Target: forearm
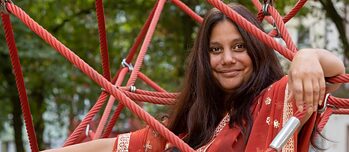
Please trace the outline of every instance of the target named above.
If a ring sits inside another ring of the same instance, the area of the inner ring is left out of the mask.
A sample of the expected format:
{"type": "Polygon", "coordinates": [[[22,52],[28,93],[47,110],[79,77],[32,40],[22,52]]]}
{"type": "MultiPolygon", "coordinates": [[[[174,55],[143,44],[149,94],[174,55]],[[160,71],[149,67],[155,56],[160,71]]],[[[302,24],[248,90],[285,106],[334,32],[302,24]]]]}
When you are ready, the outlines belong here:
{"type": "Polygon", "coordinates": [[[323,71],[325,77],[330,77],[345,73],[345,68],[343,62],[336,56],[330,52],[326,50],[322,49],[312,49],[308,48],[310,49],[303,49],[298,52],[304,54],[303,56],[306,57],[312,58],[314,57],[318,59],[322,67],[323,71]]]}
{"type": "Polygon", "coordinates": [[[100,139],[87,142],[73,145],[56,149],[52,149],[43,151],[41,152],[81,152],[97,152],[95,151],[102,152],[111,152],[113,148],[113,145],[115,141],[115,138],[106,138],[104,139],[100,139]]]}

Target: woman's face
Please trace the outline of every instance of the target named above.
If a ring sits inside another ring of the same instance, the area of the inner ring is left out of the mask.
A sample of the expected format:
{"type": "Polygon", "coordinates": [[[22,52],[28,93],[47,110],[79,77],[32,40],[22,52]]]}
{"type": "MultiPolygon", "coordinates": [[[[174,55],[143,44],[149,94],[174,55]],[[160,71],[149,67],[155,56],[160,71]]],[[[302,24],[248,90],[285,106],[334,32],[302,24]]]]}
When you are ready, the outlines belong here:
{"type": "Polygon", "coordinates": [[[209,52],[210,59],[210,63],[214,78],[218,81],[220,85],[224,90],[228,92],[232,92],[242,84],[248,81],[251,76],[253,69],[253,67],[251,59],[247,52],[244,41],[241,36],[236,26],[229,21],[224,20],[217,23],[213,28],[210,37],[209,45],[210,49],[209,52]]]}

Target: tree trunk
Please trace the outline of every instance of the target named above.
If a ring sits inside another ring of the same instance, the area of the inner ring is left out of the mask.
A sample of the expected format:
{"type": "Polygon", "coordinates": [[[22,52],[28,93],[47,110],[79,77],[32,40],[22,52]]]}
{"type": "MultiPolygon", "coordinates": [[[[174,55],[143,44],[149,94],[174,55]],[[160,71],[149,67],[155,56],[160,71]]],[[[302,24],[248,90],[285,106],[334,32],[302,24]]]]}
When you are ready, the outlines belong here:
{"type": "Polygon", "coordinates": [[[331,0],[319,0],[323,7],[323,8],[326,12],[327,17],[331,19],[335,25],[338,31],[340,38],[341,41],[343,46],[344,54],[346,58],[349,58],[349,43],[348,38],[346,34],[345,21],[345,19],[341,17],[338,13],[331,0]]]}
{"type": "MultiPolygon", "coordinates": [[[[22,113],[18,94],[15,81],[15,77],[12,73],[12,68],[11,68],[9,56],[6,54],[0,54],[0,58],[1,72],[3,73],[7,83],[8,83],[9,88],[7,88],[7,95],[9,98],[12,108],[11,106],[12,111],[11,112],[13,116],[12,123],[14,131],[14,138],[17,152],[24,152],[24,144],[22,139],[23,135],[22,131],[23,127],[22,113]]],[[[38,145],[40,149],[45,149],[43,142],[44,125],[43,114],[46,110],[46,106],[44,102],[44,89],[42,88],[45,83],[42,83],[40,87],[32,90],[33,92],[29,98],[30,103],[31,111],[33,117],[33,121],[35,129],[35,133],[37,138],[38,145]]]]}
{"type": "Polygon", "coordinates": [[[32,101],[30,104],[32,109],[31,112],[33,116],[33,120],[34,124],[35,132],[36,135],[39,148],[40,149],[44,149],[48,148],[44,145],[44,140],[43,138],[45,125],[44,123],[43,114],[46,110],[46,105],[44,101],[44,93],[43,88],[45,84],[44,82],[41,87],[40,85],[39,87],[41,88],[36,88],[32,90],[33,92],[30,97],[31,97],[32,101]]]}
{"type": "Polygon", "coordinates": [[[23,126],[22,117],[22,111],[19,109],[21,109],[20,102],[18,98],[18,96],[13,96],[10,98],[15,100],[11,100],[12,106],[12,112],[13,118],[12,123],[13,121],[14,135],[15,143],[16,147],[16,151],[19,152],[24,152],[24,146],[22,138],[23,136],[22,130],[23,126]]]}
{"type": "Polygon", "coordinates": [[[12,68],[11,68],[9,56],[7,54],[1,53],[3,54],[0,54],[0,65],[1,74],[2,72],[7,83],[9,88],[6,88],[7,92],[6,93],[10,101],[12,107],[11,108],[13,118],[12,120],[12,124],[14,131],[14,137],[16,149],[17,152],[24,152],[24,146],[22,138],[23,136],[22,130],[23,126],[22,117],[22,113],[18,94],[15,81],[14,79],[14,75],[12,73],[12,68]]]}
{"type": "MultiPolygon", "coordinates": [[[[180,52],[180,57],[179,61],[185,61],[189,51],[193,45],[193,40],[192,35],[194,31],[194,28],[198,23],[195,22],[190,16],[185,13],[184,14],[181,18],[182,22],[180,23],[186,23],[183,25],[186,25],[182,28],[183,32],[183,48],[181,54],[180,52]]],[[[196,0],[187,0],[182,2],[186,3],[185,4],[192,9],[200,3],[196,0]]],[[[184,71],[184,66],[183,66],[178,69],[178,76],[180,77],[184,77],[185,69],[184,71]]]]}

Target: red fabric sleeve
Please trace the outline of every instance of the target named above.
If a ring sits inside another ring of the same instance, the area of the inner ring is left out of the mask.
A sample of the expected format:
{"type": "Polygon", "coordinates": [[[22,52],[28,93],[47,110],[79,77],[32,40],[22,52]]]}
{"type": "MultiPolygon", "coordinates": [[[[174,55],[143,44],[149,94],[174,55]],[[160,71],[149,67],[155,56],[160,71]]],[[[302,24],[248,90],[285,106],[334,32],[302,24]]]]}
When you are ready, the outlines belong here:
{"type": "MultiPolygon", "coordinates": [[[[148,126],[144,128],[131,133],[130,134],[129,139],[124,139],[123,142],[127,142],[126,147],[128,151],[135,152],[154,151],[163,151],[165,147],[166,141],[163,137],[158,134],[160,133],[158,133],[148,126]]],[[[120,137],[121,137],[126,134],[120,134],[116,139],[114,145],[113,152],[117,152],[118,146],[120,147],[121,146],[125,147],[125,144],[122,144],[118,143],[120,137]]]]}

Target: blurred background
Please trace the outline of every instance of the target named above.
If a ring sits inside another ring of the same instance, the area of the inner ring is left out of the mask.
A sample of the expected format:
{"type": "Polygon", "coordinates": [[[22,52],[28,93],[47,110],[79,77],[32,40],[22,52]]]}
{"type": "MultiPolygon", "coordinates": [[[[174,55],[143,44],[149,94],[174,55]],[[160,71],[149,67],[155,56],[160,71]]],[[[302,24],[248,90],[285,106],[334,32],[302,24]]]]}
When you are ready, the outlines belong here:
{"type": "MultiPolygon", "coordinates": [[[[36,133],[40,149],[46,149],[60,147],[96,101],[101,91],[100,87],[72,65],[64,58],[31,31],[13,15],[11,18],[22,67],[36,133]]],[[[97,71],[102,72],[99,51],[99,39],[94,0],[77,0],[73,3],[69,0],[23,0],[14,2],[35,20],[97,71]]],[[[143,72],[163,88],[171,92],[179,92],[184,74],[185,60],[192,45],[199,25],[176,6],[168,1],[165,6],[150,45],[141,70],[143,72]]],[[[349,55],[349,0],[309,0],[299,14],[287,23],[288,30],[299,48],[314,47],[328,49],[341,58],[347,67],[349,55]]],[[[125,58],[137,35],[156,1],[152,0],[104,0],[104,8],[109,49],[111,72],[113,77],[120,67],[122,59],[125,58]]],[[[3,29],[0,29],[0,152],[19,152],[30,151],[28,144],[28,137],[25,130],[15,81],[13,76],[3,29]]],[[[331,151],[345,152],[349,150],[349,117],[333,115],[322,134],[332,142],[320,140],[319,144],[331,151]]],[[[144,123],[125,108],[113,130],[114,134],[132,131],[144,126],[144,123]]],[[[211,7],[208,3],[202,0],[181,0],[201,16],[211,7]]],[[[167,107],[150,104],[143,104],[143,108],[153,116],[158,117],[168,111],[167,107]]],[[[275,6],[283,16],[296,4],[297,0],[275,1],[275,6]]],[[[339,90],[334,93],[335,96],[349,98],[349,85],[343,84],[339,90]]],[[[242,0],[228,1],[224,2],[236,2],[244,5],[252,11],[258,12],[250,1],[242,0]]],[[[102,113],[100,112],[93,120],[90,128],[95,129],[102,113]]],[[[152,90],[143,83],[137,80],[136,86],[141,89],[152,90]]],[[[289,62],[280,57],[286,72],[289,62]]],[[[271,30],[272,26],[265,24],[266,31],[271,30]]]]}

